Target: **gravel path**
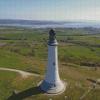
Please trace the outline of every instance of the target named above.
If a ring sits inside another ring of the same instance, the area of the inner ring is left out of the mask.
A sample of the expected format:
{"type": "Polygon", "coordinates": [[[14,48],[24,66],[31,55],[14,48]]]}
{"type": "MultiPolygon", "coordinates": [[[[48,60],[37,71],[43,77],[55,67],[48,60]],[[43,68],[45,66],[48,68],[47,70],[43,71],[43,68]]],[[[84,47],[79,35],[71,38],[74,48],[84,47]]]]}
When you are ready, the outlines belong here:
{"type": "Polygon", "coordinates": [[[4,68],[0,68],[0,70],[5,70],[12,71],[20,73],[23,78],[25,78],[29,76],[42,76],[40,75],[31,73],[19,70],[15,69],[4,68]]]}
{"type": "Polygon", "coordinates": [[[2,46],[8,43],[0,43],[0,46],[2,46]]]}

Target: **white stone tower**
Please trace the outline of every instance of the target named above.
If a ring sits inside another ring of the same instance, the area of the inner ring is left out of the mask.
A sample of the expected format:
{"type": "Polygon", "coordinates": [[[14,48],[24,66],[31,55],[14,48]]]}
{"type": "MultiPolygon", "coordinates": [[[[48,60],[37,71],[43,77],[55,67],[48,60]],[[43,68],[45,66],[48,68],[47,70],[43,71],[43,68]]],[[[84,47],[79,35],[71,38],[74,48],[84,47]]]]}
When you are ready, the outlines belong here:
{"type": "Polygon", "coordinates": [[[54,29],[51,29],[49,34],[50,36],[49,35],[48,48],[48,56],[47,65],[47,69],[46,73],[45,78],[39,86],[44,92],[51,94],[56,94],[62,92],[63,89],[64,91],[64,86],[60,79],[58,69],[58,59],[57,46],[58,44],[56,38],[56,34],[54,29]]]}

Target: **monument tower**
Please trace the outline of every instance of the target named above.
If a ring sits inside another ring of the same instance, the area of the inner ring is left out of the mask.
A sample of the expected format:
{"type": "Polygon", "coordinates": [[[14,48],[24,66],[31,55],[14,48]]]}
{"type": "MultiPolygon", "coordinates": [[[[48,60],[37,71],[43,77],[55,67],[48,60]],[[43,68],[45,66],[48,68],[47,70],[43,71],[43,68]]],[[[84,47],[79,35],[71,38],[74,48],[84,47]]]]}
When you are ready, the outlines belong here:
{"type": "Polygon", "coordinates": [[[49,33],[48,49],[48,53],[47,68],[45,78],[39,86],[43,91],[50,94],[54,94],[59,93],[63,90],[64,90],[64,85],[60,79],[59,75],[58,66],[58,59],[57,46],[58,44],[56,38],[56,33],[54,29],[51,29],[49,33]]]}

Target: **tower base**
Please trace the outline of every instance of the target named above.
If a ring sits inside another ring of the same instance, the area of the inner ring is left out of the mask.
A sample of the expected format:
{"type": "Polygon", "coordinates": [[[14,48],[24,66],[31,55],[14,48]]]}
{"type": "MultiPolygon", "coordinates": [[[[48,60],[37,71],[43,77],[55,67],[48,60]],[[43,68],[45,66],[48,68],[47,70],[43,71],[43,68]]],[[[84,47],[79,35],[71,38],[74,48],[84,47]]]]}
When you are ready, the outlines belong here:
{"type": "Polygon", "coordinates": [[[51,94],[58,94],[64,92],[66,88],[66,84],[64,84],[60,81],[54,84],[48,83],[44,80],[40,83],[39,87],[44,93],[51,94]]]}

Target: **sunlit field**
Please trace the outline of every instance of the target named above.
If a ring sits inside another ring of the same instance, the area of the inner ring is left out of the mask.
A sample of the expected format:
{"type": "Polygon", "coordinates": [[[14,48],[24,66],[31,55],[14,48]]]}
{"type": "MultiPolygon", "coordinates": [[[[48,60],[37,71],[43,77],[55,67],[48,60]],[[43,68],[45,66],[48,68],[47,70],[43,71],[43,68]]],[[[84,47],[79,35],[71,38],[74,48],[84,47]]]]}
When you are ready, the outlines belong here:
{"type": "Polygon", "coordinates": [[[3,28],[0,28],[0,68],[6,68],[17,69],[32,73],[34,73],[39,75],[41,76],[30,76],[26,78],[21,78],[21,76],[19,73],[7,71],[0,70],[0,100],[80,100],[81,97],[85,94],[86,94],[83,98],[82,100],[99,100],[100,98],[100,81],[87,93],[86,93],[89,89],[91,87],[97,82],[100,77],[100,37],[99,33],[95,35],[91,35],[84,33],[80,33],[79,31],[66,29],[60,29],[58,28],[56,29],[57,35],[56,37],[59,44],[58,45],[58,53],[59,71],[61,80],[63,80],[67,84],[65,92],[59,95],[48,95],[41,92],[37,87],[40,82],[44,79],[46,71],[47,63],[47,56],[48,46],[47,44],[49,36],[49,32],[50,28],[42,29],[33,29],[18,27],[7,27],[3,28]],[[13,94],[14,90],[18,90],[20,92],[17,94],[13,94]]]}

